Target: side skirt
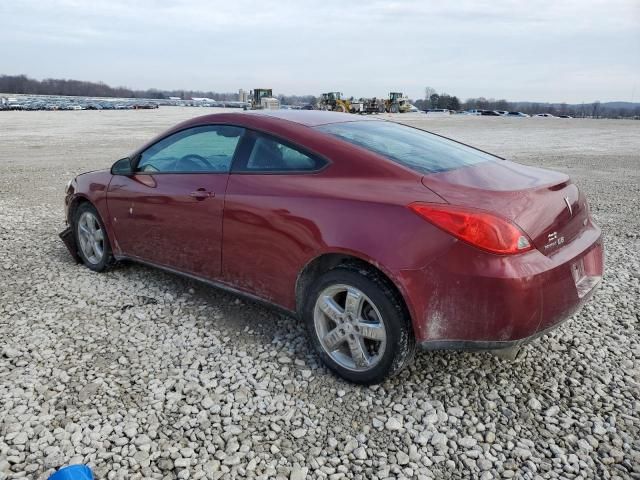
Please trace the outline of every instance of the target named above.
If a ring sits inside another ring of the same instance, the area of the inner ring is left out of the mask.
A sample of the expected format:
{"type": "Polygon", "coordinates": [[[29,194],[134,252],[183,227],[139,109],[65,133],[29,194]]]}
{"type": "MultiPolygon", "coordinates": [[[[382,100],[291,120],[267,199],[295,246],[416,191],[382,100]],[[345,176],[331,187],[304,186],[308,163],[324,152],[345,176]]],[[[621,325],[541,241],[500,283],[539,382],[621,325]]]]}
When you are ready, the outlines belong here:
{"type": "Polygon", "coordinates": [[[282,306],[263,298],[236,288],[222,282],[212,280],[185,272],[169,267],[144,260],[135,257],[118,255],[115,260],[127,260],[171,273],[176,275],[203,283],[213,287],[245,298],[278,311],[291,317],[298,318],[297,313],[282,306]]]}

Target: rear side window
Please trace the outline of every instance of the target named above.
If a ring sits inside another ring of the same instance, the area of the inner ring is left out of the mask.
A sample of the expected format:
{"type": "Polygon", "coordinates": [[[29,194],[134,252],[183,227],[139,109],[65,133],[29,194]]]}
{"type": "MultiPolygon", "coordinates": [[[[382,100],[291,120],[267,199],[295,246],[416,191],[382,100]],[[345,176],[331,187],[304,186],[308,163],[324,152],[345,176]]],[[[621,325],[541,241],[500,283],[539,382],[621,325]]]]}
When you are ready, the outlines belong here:
{"type": "Polygon", "coordinates": [[[253,143],[244,166],[240,165],[233,170],[249,172],[307,172],[319,170],[325,165],[324,161],[310,154],[306,153],[291,145],[285,144],[270,136],[257,133],[253,135],[253,143]]]}
{"type": "Polygon", "coordinates": [[[445,171],[489,161],[495,161],[497,157],[458,143],[421,130],[390,122],[382,121],[357,121],[322,125],[315,128],[386,157],[400,164],[420,173],[427,174],[445,171]]]}

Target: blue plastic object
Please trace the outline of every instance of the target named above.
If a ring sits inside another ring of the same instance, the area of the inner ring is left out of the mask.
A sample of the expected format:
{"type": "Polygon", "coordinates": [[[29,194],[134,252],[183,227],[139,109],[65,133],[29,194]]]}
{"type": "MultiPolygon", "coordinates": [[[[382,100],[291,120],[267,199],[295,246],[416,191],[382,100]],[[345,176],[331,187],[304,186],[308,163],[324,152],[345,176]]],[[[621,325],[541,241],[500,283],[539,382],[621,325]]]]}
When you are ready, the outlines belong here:
{"type": "Polygon", "coordinates": [[[58,470],[50,476],[48,480],[94,480],[93,474],[91,470],[88,466],[84,465],[72,465],[63,467],[58,470]]]}

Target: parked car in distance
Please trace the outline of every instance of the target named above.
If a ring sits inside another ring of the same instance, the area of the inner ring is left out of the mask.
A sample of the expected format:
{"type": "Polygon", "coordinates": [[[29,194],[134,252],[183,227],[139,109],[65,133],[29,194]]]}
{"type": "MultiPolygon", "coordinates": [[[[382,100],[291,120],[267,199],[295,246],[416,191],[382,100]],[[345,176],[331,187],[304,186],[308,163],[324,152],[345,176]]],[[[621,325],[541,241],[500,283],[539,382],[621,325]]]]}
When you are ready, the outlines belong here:
{"type": "Polygon", "coordinates": [[[447,109],[428,109],[424,112],[429,116],[439,116],[450,115],[451,111],[447,109]]]}
{"type": "Polygon", "coordinates": [[[511,111],[507,113],[507,116],[512,117],[525,117],[527,118],[531,116],[527,114],[522,112],[515,111],[511,111]]]}
{"type": "Polygon", "coordinates": [[[481,113],[482,116],[500,116],[502,115],[498,112],[493,110],[482,110],[481,113]]]}
{"type": "Polygon", "coordinates": [[[556,118],[558,118],[549,113],[540,113],[533,116],[537,117],[541,117],[556,118]]]}
{"type": "Polygon", "coordinates": [[[427,349],[516,349],[560,324],[585,303],[603,275],[603,249],[600,230],[591,219],[585,196],[566,174],[517,164],[435,134],[391,122],[320,111],[268,110],[246,113],[225,113],[198,117],[175,126],[108,168],[79,175],[67,185],[65,200],[68,228],[60,234],[71,252],[91,270],[103,271],[118,260],[131,260],[164,269],[266,302],[297,315],[304,322],[317,354],[332,371],[353,382],[372,384],[400,371],[410,361],[417,346],[427,349]]]}
{"type": "Polygon", "coordinates": [[[475,109],[471,109],[463,112],[464,113],[470,115],[480,115],[482,114],[482,110],[475,109]]]}
{"type": "Polygon", "coordinates": [[[565,115],[558,115],[558,118],[564,118],[568,119],[575,118],[570,115],[569,115],[563,114],[565,115]]]}
{"type": "Polygon", "coordinates": [[[497,112],[499,115],[504,116],[508,115],[509,112],[507,111],[499,110],[494,111],[497,112]]]}

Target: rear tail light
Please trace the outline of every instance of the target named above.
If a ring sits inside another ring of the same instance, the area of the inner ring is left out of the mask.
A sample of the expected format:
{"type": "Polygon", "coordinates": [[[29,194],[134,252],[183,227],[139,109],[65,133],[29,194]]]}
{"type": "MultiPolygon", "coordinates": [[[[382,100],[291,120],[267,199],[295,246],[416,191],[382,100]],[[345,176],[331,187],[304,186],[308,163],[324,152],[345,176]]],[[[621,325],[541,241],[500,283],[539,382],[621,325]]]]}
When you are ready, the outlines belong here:
{"type": "Polygon", "coordinates": [[[521,229],[513,223],[492,213],[456,206],[419,203],[409,204],[410,209],[429,222],[459,239],[477,248],[496,254],[512,254],[521,253],[532,249],[531,241],[521,229]]]}

